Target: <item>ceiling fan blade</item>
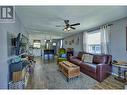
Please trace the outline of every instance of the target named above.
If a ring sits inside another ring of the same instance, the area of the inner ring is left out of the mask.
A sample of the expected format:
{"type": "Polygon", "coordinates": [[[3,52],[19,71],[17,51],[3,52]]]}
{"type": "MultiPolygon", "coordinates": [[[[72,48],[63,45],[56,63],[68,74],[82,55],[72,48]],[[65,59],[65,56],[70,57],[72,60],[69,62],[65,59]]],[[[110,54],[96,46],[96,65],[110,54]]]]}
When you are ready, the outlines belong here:
{"type": "Polygon", "coordinates": [[[77,28],[71,27],[69,27],[75,30],[77,28]]]}
{"type": "Polygon", "coordinates": [[[56,25],[56,27],[63,27],[60,25],[56,25]]]}
{"type": "Polygon", "coordinates": [[[63,25],[56,25],[56,27],[66,27],[63,25]]]}
{"type": "Polygon", "coordinates": [[[68,25],[69,24],[69,20],[64,20],[65,24],[68,25]]]}
{"type": "Polygon", "coordinates": [[[76,23],[74,24],[69,25],[72,26],[80,25],[80,23],[76,23]]]}

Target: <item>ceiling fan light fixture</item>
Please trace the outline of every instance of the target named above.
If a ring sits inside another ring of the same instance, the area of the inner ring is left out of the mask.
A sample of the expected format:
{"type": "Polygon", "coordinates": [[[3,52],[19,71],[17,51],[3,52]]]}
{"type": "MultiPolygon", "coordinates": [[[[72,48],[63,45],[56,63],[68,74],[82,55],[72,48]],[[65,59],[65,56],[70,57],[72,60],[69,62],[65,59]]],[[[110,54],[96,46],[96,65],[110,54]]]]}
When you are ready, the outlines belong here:
{"type": "Polygon", "coordinates": [[[69,20],[64,20],[64,24],[65,23],[63,31],[68,32],[72,31],[70,30],[75,30],[76,28],[72,26],[76,26],[81,24],[80,23],[70,24],[69,25],[69,20]]]}
{"type": "Polygon", "coordinates": [[[66,29],[69,31],[72,29],[69,27],[66,29]]]}
{"type": "Polygon", "coordinates": [[[68,32],[72,29],[69,27],[68,28],[64,28],[63,31],[68,32]]]}
{"type": "Polygon", "coordinates": [[[63,29],[66,33],[67,29],[66,28],[63,29]]]}

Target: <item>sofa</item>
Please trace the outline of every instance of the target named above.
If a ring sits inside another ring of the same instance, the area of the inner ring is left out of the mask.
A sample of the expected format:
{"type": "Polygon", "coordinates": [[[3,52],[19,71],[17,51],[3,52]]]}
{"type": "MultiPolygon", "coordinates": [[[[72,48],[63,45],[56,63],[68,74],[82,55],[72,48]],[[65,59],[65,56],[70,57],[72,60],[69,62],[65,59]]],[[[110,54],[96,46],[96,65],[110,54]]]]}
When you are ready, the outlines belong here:
{"type": "Polygon", "coordinates": [[[79,66],[80,67],[80,71],[84,73],[85,74],[86,74],[100,82],[101,82],[110,75],[111,70],[111,66],[112,56],[110,55],[101,54],[101,55],[94,54],[83,52],[79,52],[77,56],[72,56],[69,60],[70,62],[74,64],[79,66]],[[86,53],[88,56],[88,54],[93,56],[92,61],[90,62],[85,62],[85,60],[82,60],[83,54],[85,57],[86,53]]]}

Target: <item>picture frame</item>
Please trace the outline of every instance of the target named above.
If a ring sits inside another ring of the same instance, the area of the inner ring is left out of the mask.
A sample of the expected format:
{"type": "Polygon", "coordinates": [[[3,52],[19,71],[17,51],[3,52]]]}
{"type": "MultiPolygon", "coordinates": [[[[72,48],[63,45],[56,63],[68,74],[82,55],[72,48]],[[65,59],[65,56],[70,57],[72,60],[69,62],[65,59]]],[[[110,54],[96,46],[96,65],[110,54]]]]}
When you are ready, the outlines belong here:
{"type": "Polygon", "coordinates": [[[67,41],[65,41],[65,45],[67,45],[67,41]]]}
{"type": "Polygon", "coordinates": [[[126,28],[126,52],[127,50],[127,26],[126,28]]]}
{"type": "Polygon", "coordinates": [[[69,41],[69,45],[71,45],[71,41],[69,41]]]}
{"type": "Polygon", "coordinates": [[[74,43],[74,39],[72,39],[72,43],[74,43]]]}

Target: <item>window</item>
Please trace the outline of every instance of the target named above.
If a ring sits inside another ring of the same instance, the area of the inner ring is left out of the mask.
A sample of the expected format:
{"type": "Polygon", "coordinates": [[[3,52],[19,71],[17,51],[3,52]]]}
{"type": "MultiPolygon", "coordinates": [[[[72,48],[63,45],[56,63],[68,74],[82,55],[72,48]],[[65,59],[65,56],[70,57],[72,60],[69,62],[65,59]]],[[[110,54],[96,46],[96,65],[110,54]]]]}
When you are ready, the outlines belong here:
{"type": "Polygon", "coordinates": [[[54,46],[56,46],[56,43],[51,44],[54,46]]]}
{"type": "Polygon", "coordinates": [[[87,48],[88,46],[88,52],[93,53],[101,53],[101,35],[100,31],[93,31],[95,32],[91,32],[87,34],[87,46],[88,44],[87,48]]]}
{"type": "Polygon", "coordinates": [[[41,46],[41,41],[39,40],[34,40],[33,43],[33,47],[36,48],[40,48],[41,46]]]}
{"type": "Polygon", "coordinates": [[[60,48],[64,47],[63,46],[63,40],[60,40],[60,48]]]}

